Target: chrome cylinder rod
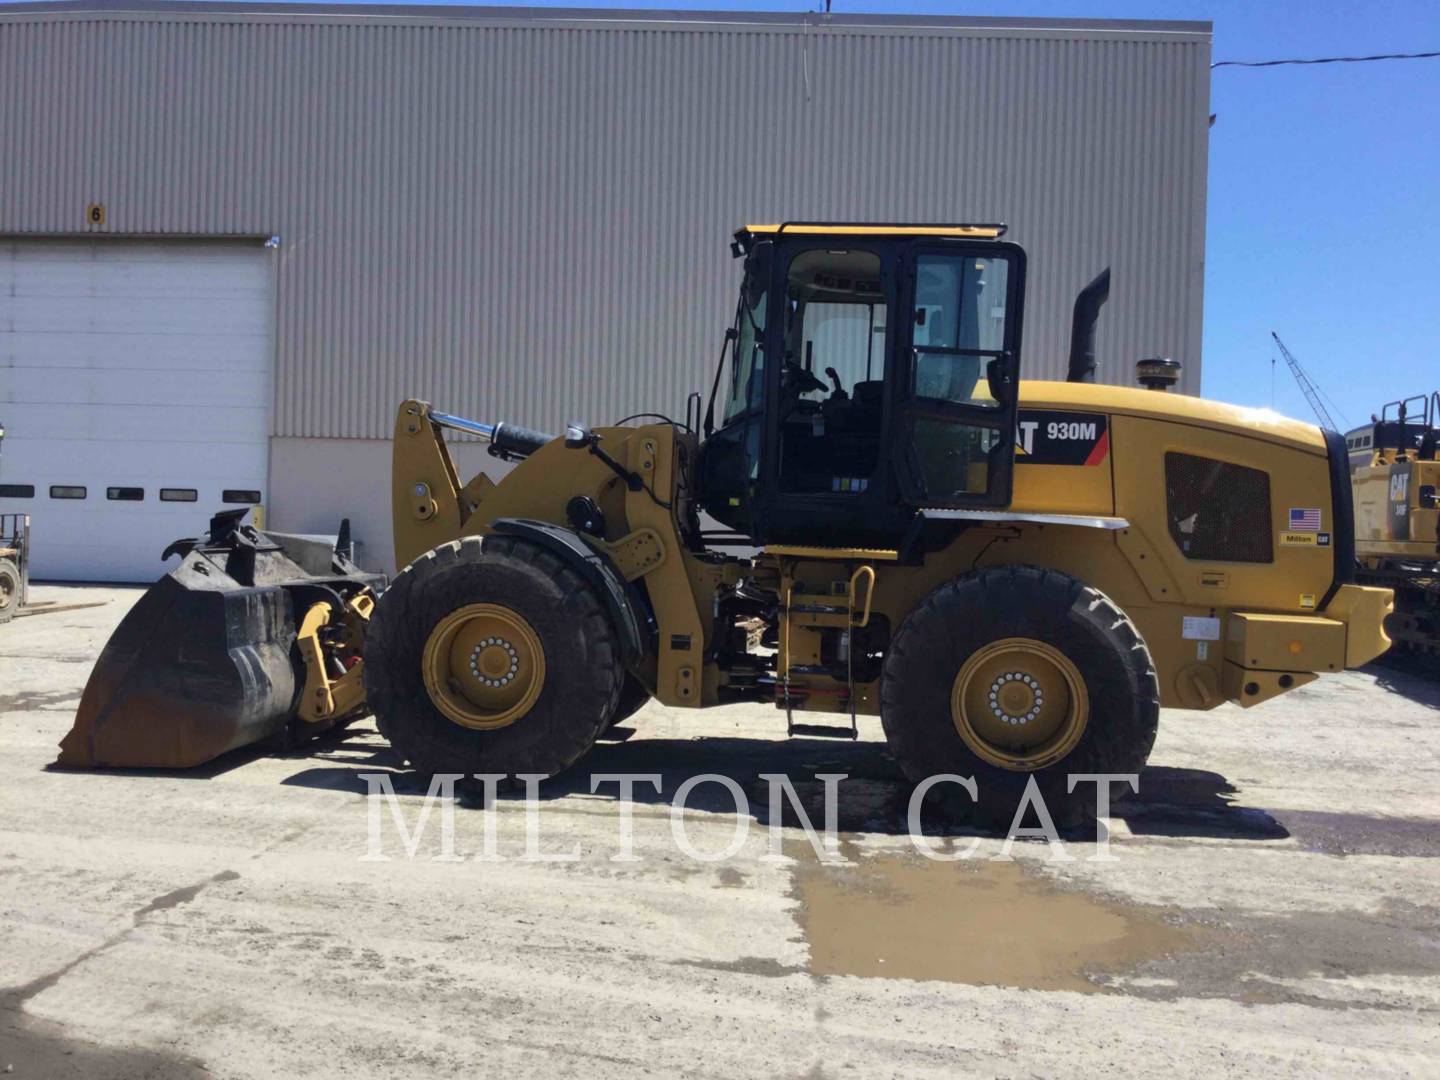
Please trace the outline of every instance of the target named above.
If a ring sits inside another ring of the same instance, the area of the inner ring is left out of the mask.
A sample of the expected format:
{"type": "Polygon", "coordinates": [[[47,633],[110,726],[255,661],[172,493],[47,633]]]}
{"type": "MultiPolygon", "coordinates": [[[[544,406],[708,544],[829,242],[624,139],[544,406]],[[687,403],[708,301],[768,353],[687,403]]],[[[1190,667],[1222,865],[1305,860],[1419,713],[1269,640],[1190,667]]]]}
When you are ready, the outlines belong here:
{"type": "Polygon", "coordinates": [[[478,436],[487,441],[492,441],[499,425],[488,424],[431,410],[429,414],[430,421],[442,427],[464,432],[478,436]]]}

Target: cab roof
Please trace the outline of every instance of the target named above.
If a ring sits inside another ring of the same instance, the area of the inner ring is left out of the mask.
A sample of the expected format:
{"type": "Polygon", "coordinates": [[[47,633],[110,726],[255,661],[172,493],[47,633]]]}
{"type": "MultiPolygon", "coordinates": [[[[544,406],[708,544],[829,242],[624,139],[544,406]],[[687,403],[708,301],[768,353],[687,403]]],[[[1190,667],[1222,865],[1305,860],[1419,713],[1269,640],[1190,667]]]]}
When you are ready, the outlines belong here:
{"type": "Polygon", "coordinates": [[[775,224],[747,224],[736,231],[734,237],[737,245],[746,252],[758,238],[773,238],[783,235],[804,235],[884,237],[933,237],[990,240],[998,239],[1006,233],[1008,226],[1002,223],[954,223],[948,224],[856,222],[786,222],[775,224]]]}

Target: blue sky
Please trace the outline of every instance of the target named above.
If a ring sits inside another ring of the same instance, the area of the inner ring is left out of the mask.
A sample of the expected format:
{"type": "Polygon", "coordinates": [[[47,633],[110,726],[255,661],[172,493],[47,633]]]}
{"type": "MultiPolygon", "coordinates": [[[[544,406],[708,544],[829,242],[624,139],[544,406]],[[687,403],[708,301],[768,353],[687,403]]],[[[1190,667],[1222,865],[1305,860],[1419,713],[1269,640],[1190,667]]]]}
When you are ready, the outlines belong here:
{"type": "MultiPolygon", "coordinates": [[[[1211,130],[1203,394],[1223,400],[1266,407],[1272,403],[1271,330],[1276,329],[1339,410],[1335,419],[1357,425],[1386,401],[1440,386],[1440,59],[1254,70],[1225,68],[1212,73],[1212,110],[1219,118],[1211,130]]],[[[1208,19],[1214,23],[1214,59],[1258,59],[1440,50],[1440,0],[1346,3],[1323,0],[1087,0],[989,0],[976,4],[916,1],[834,0],[835,12],[923,13],[1138,18],[1208,19]]],[[[702,0],[691,4],[646,0],[572,0],[570,5],[531,0],[548,6],[695,7],[714,9],[815,10],[820,4],[702,0]]],[[[1312,414],[1282,361],[1274,370],[1273,403],[1282,412],[1309,420],[1312,414]]]]}

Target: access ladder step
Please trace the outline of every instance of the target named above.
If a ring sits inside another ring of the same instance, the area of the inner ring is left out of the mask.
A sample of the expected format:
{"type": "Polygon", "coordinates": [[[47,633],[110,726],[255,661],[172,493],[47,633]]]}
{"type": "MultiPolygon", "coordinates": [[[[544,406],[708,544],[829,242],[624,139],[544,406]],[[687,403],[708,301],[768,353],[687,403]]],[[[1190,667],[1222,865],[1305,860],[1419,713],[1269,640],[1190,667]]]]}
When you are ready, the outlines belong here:
{"type": "Polygon", "coordinates": [[[788,733],[792,736],[801,736],[823,738],[841,738],[849,740],[854,740],[858,738],[858,733],[854,728],[831,725],[803,724],[793,724],[789,726],[788,733]]]}

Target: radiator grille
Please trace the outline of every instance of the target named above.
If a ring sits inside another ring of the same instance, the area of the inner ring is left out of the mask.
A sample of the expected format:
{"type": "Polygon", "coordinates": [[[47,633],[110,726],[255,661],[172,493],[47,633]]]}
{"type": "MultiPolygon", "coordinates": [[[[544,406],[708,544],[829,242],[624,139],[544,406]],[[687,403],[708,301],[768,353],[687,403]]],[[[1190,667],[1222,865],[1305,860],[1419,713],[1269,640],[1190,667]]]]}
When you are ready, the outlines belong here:
{"type": "Polygon", "coordinates": [[[1206,561],[1268,563],[1274,560],[1268,473],[1260,470],[1193,455],[1169,451],[1165,459],[1168,520],[1171,536],[1187,558],[1206,561]]]}

